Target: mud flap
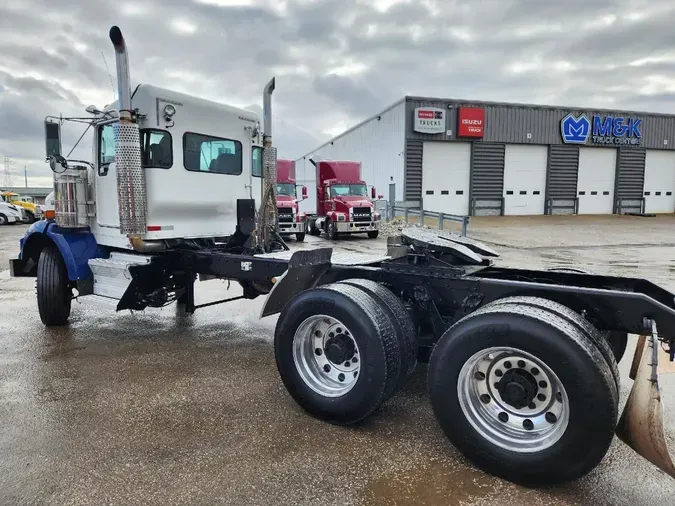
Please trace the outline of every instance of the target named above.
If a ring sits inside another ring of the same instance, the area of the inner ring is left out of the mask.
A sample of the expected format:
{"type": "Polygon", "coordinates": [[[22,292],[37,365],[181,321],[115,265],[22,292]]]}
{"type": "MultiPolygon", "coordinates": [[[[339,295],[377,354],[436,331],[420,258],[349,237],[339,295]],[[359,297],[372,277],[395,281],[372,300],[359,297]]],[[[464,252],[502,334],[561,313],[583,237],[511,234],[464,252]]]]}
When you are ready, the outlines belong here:
{"type": "Polygon", "coordinates": [[[658,380],[658,357],[659,343],[655,325],[653,325],[653,332],[651,336],[640,336],[629,375],[635,381],[616,429],[616,433],[618,437],[640,455],[675,479],[675,466],[671,457],[666,440],[663,423],[663,407],[658,380]]]}

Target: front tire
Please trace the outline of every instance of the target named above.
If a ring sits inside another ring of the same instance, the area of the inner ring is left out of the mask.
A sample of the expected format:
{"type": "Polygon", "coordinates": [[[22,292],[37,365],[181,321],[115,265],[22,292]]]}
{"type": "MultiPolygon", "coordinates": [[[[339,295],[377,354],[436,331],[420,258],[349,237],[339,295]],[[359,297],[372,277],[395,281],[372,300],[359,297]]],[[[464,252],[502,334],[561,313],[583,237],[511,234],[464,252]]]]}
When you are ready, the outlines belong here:
{"type": "Polygon", "coordinates": [[[69,282],[65,264],[58,250],[53,247],[47,247],[40,253],[37,269],[37,301],[40,318],[44,325],[51,326],[61,326],[67,324],[71,309],[72,295],[72,290],[69,282]]]}
{"type": "Polygon", "coordinates": [[[335,223],[331,220],[329,220],[327,224],[327,234],[329,239],[333,241],[337,240],[338,238],[337,228],[335,223]]]}
{"type": "Polygon", "coordinates": [[[356,287],[342,284],[333,284],[301,292],[290,301],[281,312],[276,326],[274,345],[277,368],[287,391],[299,405],[311,415],[330,423],[344,425],[359,422],[377,410],[395,391],[400,372],[401,358],[394,324],[375,299],[356,287]]]}
{"type": "Polygon", "coordinates": [[[368,238],[372,239],[376,239],[378,237],[379,233],[379,231],[375,230],[377,231],[371,231],[367,232],[368,238]]]}
{"type": "Polygon", "coordinates": [[[611,369],[595,344],[583,331],[555,312],[531,306],[510,304],[488,304],[455,324],[441,337],[430,357],[428,383],[433,410],[445,434],[461,453],[489,473],[523,485],[550,485],[577,479],[593,469],[604,457],[612,441],[618,413],[618,393],[611,369]]]}
{"type": "Polygon", "coordinates": [[[303,242],[305,239],[305,234],[304,232],[302,233],[296,233],[296,240],[299,242],[303,242]]]}
{"type": "Polygon", "coordinates": [[[5,225],[8,223],[8,219],[7,218],[4,214],[0,214],[0,226],[5,225]]]}

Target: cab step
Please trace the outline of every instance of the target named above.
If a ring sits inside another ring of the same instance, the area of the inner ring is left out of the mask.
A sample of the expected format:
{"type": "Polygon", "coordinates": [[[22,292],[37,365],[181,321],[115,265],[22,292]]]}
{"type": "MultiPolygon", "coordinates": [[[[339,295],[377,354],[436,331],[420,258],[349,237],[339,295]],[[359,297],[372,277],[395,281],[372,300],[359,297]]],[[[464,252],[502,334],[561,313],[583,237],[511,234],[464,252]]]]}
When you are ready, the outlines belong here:
{"type": "Polygon", "coordinates": [[[133,265],[141,265],[150,263],[152,257],[147,255],[114,252],[107,258],[102,258],[90,259],[88,263],[93,275],[94,280],[93,287],[93,294],[118,300],[121,299],[132,280],[132,277],[129,271],[129,267],[133,265]]]}

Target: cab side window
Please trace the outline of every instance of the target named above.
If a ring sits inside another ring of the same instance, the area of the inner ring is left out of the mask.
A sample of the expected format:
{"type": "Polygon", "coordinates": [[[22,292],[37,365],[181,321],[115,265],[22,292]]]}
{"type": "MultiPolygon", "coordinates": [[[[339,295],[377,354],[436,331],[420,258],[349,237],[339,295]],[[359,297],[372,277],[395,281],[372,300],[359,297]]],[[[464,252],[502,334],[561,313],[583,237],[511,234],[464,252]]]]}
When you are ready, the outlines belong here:
{"type": "Polygon", "coordinates": [[[159,168],[168,169],[172,167],[173,163],[172,138],[168,131],[145,129],[140,132],[141,140],[142,164],[144,168],[159,168]]]}
{"type": "Polygon", "coordinates": [[[115,161],[115,151],[116,147],[115,142],[115,135],[114,130],[116,123],[109,123],[111,124],[106,124],[99,127],[98,143],[99,153],[99,167],[105,166],[115,161]]]}
{"type": "Polygon", "coordinates": [[[185,169],[189,171],[238,175],[242,173],[243,166],[242,151],[242,143],[238,141],[193,133],[185,133],[183,139],[183,156],[185,169]]]}
{"type": "Polygon", "coordinates": [[[263,177],[263,168],[262,153],[263,151],[261,147],[254,146],[252,149],[252,177],[263,177]]]}

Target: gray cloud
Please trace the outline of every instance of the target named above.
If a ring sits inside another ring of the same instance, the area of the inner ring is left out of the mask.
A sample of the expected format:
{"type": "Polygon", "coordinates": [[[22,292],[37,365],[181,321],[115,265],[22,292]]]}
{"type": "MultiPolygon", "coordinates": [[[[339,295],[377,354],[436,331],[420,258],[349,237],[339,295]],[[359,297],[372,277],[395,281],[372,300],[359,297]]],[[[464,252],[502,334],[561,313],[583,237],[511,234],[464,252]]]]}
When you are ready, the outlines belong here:
{"type": "MultiPolygon", "coordinates": [[[[675,8],[668,0],[569,0],[561,3],[536,0],[431,0],[395,3],[382,13],[373,3],[360,0],[289,1],[249,0],[249,5],[227,6],[227,2],[170,0],[141,2],[102,0],[30,0],[0,5],[0,154],[35,162],[35,173],[44,175],[42,121],[47,113],[81,114],[84,105],[95,101],[99,106],[111,101],[113,94],[105,64],[114,73],[114,57],[107,34],[111,23],[120,25],[128,42],[133,82],[147,82],[239,106],[260,104],[262,86],[276,74],[274,128],[280,156],[296,158],[327,139],[337,125],[350,126],[373,114],[404,94],[665,111],[675,112],[675,64],[672,25],[675,8]],[[642,66],[628,66],[632,61],[653,58],[642,66]]],[[[64,127],[64,144],[72,145],[81,132],[80,126],[64,127]]],[[[87,141],[73,155],[87,157],[87,141]]]]}

